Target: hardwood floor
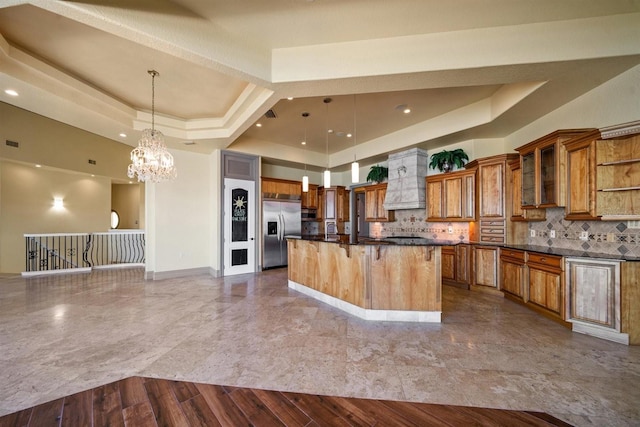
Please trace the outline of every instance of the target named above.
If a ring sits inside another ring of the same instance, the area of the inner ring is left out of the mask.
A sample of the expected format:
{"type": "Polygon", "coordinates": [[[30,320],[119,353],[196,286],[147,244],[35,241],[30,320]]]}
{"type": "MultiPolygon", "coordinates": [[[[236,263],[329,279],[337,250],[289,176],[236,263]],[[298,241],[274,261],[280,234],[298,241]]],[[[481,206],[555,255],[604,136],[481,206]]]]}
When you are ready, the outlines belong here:
{"type": "Polygon", "coordinates": [[[545,413],[366,399],[337,397],[233,387],[140,377],[132,377],[62,398],[11,414],[0,417],[0,426],[255,426],[489,426],[570,426],[564,422],[545,413]]]}

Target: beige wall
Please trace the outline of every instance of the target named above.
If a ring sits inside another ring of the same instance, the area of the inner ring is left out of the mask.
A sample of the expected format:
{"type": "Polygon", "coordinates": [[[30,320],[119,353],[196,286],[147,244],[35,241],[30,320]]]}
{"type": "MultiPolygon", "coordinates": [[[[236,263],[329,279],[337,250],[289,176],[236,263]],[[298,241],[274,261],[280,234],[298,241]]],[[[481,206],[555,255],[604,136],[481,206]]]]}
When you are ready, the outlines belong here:
{"type": "Polygon", "coordinates": [[[0,273],[21,273],[25,267],[25,251],[24,234],[49,233],[103,232],[109,230],[110,216],[111,183],[109,178],[99,177],[46,168],[36,168],[31,165],[8,161],[0,161],[0,273]],[[53,206],[54,197],[62,197],[65,208],[55,210],[53,206]]]}
{"type": "Polygon", "coordinates": [[[132,147],[73,127],[0,102],[0,159],[7,159],[49,166],[57,168],[119,179],[126,183],[129,179],[126,175],[132,147]],[[6,145],[4,140],[10,140],[20,143],[19,148],[13,148],[6,145]],[[89,159],[97,161],[95,165],[89,164],[89,159]]]}
{"type": "Polygon", "coordinates": [[[140,229],[140,199],[144,197],[144,184],[113,184],[111,195],[111,208],[117,212],[120,218],[120,223],[117,229],[140,229]]]}

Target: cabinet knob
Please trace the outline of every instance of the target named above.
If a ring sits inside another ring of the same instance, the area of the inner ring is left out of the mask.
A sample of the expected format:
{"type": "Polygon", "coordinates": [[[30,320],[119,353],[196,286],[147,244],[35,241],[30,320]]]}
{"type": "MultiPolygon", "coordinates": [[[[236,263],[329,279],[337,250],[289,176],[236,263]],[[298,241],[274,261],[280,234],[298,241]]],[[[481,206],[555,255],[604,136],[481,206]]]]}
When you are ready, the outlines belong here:
{"type": "Polygon", "coordinates": [[[545,262],[548,260],[544,257],[541,257],[540,260],[541,262],[545,262]]]}

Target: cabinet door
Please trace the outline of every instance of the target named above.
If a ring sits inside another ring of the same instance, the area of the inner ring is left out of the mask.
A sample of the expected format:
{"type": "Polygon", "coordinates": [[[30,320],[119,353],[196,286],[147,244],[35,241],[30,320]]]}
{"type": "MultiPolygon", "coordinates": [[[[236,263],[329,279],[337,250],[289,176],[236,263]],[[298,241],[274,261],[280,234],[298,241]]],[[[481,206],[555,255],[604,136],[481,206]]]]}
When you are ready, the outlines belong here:
{"type": "Polygon", "coordinates": [[[445,218],[450,219],[461,219],[463,215],[463,199],[462,195],[463,183],[463,177],[458,176],[454,178],[445,178],[443,183],[444,191],[443,213],[445,218]]]}
{"type": "Polygon", "coordinates": [[[462,204],[463,208],[463,219],[471,221],[475,221],[476,217],[475,212],[475,207],[476,203],[475,196],[475,172],[474,174],[465,176],[463,178],[462,194],[463,202],[462,204]]]}
{"type": "Polygon", "coordinates": [[[555,206],[557,198],[556,197],[556,149],[555,144],[541,149],[540,150],[539,188],[538,190],[540,195],[539,202],[539,206],[555,206]]]}
{"type": "Polygon", "coordinates": [[[350,214],[349,209],[349,198],[350,192],[343,188],[338,188],[337,195],[337,203],[338,217],[339,221],[343,221],[344,222],[349,221],[350,214]]]}
{"type": "Polygon", "coordinates": [[[501,290],[523,299],[524,293],[524,269],[525,267],[523,262],[518,261],[507,258],[502,258],[500,264],[501,282],[501,290]]]}
{"type": "Polygon", "coordinates": [[[384,208],[384,203],[386,195],[386,188],[377,188],[376,191],[376,217],[378,221],[382,221],[386,220],[387,216],[387,212],[384,208]]]}
{"type": "Polygon", "coordinates": [[[336,209],[337,211],[337,199],[336,201],[337,196],[335,188],[324,188],[324,220],[337,220],[336,209]]]}
{"type": "Polygon", "coordinates": [[[322,221],[325,219],[324,216],[324,211],[325,211],[324,207],[325,203],[324,190],[323,188],[319,188],[318,191],[318,196],[317,201],[318,203],[316,217],[317,221],[322,221]]]}
{"type": "Polygon", "coordinates": [[[545,270],[531,264],[528,266],[529,296],[529,301],[547,309],[562,318],[562,303],[563,299],[561,274],[545,270]]]}
{"type": "Polygon", "coordinates": [[[526,206],[535,207],[536,203],[536,180],[535,173],[536,175],[535,160],[535,153],[533,152],[521,156],[521,205],[526,206]]]}
{"type": "Polygon", "coordinates": [[[486,286],[494,288],[498,288],[498,278],[497,274],[498,262],[498,248],[484,247],[475,247],[474,253],[475,269],[476,274],[475,281],[476,285],[486,286]]]}
{"type": "Polygon", "coordinates": [[[471,258],[471,246],[466,244],[460,244],[456,246],[456,282],[468,285],[471,284],[471,266],[470,262],[471,258]]]}
{"type": "Polygon", "coordinates": [[[511,169],[512,195],[512,201],[511,206],[512,216],[512,220],[522,219],[524,218],[523,214],[524,210],[522,208],[522,198],[521,194],[522,190],[522,170],[518,167],[513,167],[513,165],[511,169]]]}
{"type": "Polygon", "coordinates": [[[311,185],[309,186],[309,190],[307,193],[307,207],[311,209],[317,209],[318,205],[318,186],[316,185],[311,185]]]}
{"type": "Polygon", "coordinates": [[[505,218],[504,205],[504,197],[505,163],[497,163],[493,164],[481,165],[478,170],[479,187],[479,216],[482,218],[505,218]]]}
{"type": "Polygon", "coordinates": [[[443,181],[437,181],[427,182],[426,186],[427,190],[427,216],[429,220],[436,219],[438,220],[443,218],[443,210],[442,206],[443,202],[443,181]]]}
{"type": "Polygon", "coordinates": [[[377,217],[377,195],[375,189],[367,188],[365,191],[365,221],[376,221],[377,217]]]}
{"type": "Polygon", "coordinates": [[[456,280],[456,252],[454,246],[443,246],[441,249],[441,275],[443,280],[447,280],[452,282],[456,280]]]}
{"type": "Polygon", "coordinates": [[[568,173],[567,182],[568,188],[567,197],[567,201],[565,209],[565,219],[572,220],[581,220],[596,219],[595,178],[594,180],[595,168],[595,141],[590,141],[587,145],[583,145],[574,147],[567,147],[567,169],[568,173]]]}
{"type": "Polygon", "coordinates": [[[567,260],[569,302],[567,308],[567,320],[585,322],[603,327],[620,330],[619,318],[620,314],[620,299],[619,262],[571,259],[567,260]]]}

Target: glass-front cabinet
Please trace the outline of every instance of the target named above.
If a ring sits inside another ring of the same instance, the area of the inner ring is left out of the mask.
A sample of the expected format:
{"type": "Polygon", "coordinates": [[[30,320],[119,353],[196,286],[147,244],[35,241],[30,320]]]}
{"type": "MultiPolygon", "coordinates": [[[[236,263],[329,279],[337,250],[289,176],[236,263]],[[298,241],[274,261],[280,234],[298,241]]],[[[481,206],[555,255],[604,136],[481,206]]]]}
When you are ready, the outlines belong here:
{"type": "Polygon", "coordinates": [[[566,202],[566,150],[562,142],[584,133],[591,129],[581,129],[577,130],[559,130],[536,140],[516,149],[520,154],[522,174],[521,181],[522,197],[521,201],[523,209],[547,208],[552,207],[564,207],[566,202]]]}

